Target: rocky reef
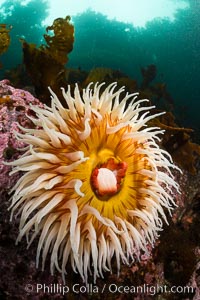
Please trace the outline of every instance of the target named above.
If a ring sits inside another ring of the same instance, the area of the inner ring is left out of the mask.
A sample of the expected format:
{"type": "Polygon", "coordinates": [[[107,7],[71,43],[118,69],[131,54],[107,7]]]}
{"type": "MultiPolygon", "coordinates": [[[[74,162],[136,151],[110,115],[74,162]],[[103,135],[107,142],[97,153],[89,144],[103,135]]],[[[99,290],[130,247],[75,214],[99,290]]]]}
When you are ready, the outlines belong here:
{"type": "Polygon", "coordinates": [[[26,146],[15,138],[14,132],[19,130],[17,123],[25,127],[29,128],[33,128],[34,124],[26,116],[27,113],[30,117],[32,113],[30,108],[30,104],[37,105],[42,105],[39,101],[26,90],[16,89],[10,85],[8,80],[0,81],[0,186],[1,192],[4,190],[9,190],[13,185],[16,180],[16,176],[9,177],[10,166],[4,165],[3,161],[7,161],[15,159],[20,153],[20,149],[26,146]]]}

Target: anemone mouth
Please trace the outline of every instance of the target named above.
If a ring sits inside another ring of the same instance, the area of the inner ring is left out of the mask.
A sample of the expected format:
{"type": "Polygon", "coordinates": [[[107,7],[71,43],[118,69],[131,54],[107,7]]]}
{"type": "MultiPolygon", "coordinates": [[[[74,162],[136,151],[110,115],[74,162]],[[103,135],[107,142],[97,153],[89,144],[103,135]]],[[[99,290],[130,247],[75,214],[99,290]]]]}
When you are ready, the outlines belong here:
{"type": "Polygon", "coordinates": [[[100,164],[94,169],[93,169],[91,177],[91,185],[94,192],[97,197],[102,200],[109,200],[109,198],[116,194],[121,190],[123,183],[123,179],[125,176],[127,165],[125,162],[115,162],[114,158],[109,158],[107,161],[102,164],[100,164]]]}
{"type": "Polygon", "coordinates": [[[67,92],[63,91],[63,95],[69,108],[64,108],[55,94],[50,89],[52,96],[51,108],[30,107],[36,113],[36,119],[29,117],[38,129],[27,129],[19,126],[23,133],[15,133],[18,139],[28,144],[28,150],[17,160],[9,164],[15,167],[11,173],[23,171],[23,175],[12,189],[11,220],[14,212],[21,214],[18,241],[26,234],[30,246],[36,236],[40,235],[36,260],[38,265],[42,253],[42,266],[43,270],[47,254],[51,252],[51,274],[55,268],[61,272],[64,282],[67,262],[71,261],[72,269],[80,274],[85,283],[92,268],[94,282],[98,276],[103,277],[103,272],[112,270],[111,258],[116,257],[118,271],[121,261],[127,264],[134,259],[134,252],[138,258],[141,251],[148,252],[147,247],[148,242],[153,245],[162,227],[163,219],[167,222],[164,209],[168,209],[170,213],[175,205],[171,193],[172,188],[179,190],[170,170],[175,167],[169,154],[160,148],[156,143],[162,131],[156,127],[145,127],[147,122],[158,115],[150,115],[149,111],[153,108],[140,105],[147,100],[136,100],[137,94],[128,94],[120,101],[123,88],[114,91],[117,83],[113,83],[100,93],[103,84],[96,84],[93,90],[88,86],[81,96],[77,85],[72,98],[69,87],[67,92]],[[131,99],[130,105],[126,108],[126,102],[131,99]]]}

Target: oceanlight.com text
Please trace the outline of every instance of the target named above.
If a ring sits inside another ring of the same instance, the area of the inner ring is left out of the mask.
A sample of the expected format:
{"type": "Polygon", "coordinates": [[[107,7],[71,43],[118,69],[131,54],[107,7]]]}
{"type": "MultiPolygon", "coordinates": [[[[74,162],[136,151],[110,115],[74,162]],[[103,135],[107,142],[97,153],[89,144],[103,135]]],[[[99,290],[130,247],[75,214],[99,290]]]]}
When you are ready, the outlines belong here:
{"type": "Polygon", "coordinates": [[[172,286],[170,287],[166,285],[154,285],[144,284],[139,286],[129,285],[131,286],[125,285],[119,285],[115,283],[104,284],[103,286],[99,286],[94,284],[75,284],[71,285],[53,284],[48,285],[39,283],[35,285],[29,284],[25,285],[25,291],[30,294],[31,293],[35,293],[58,294],[65,295],[69,293],[82,294],[88,293],[89,294],[94,294],[107,292],[114,294],[142,294],[151,295],[168,293],[175,294],[187,294],[194,293],[194,288],[190,286],[172,286]]]}

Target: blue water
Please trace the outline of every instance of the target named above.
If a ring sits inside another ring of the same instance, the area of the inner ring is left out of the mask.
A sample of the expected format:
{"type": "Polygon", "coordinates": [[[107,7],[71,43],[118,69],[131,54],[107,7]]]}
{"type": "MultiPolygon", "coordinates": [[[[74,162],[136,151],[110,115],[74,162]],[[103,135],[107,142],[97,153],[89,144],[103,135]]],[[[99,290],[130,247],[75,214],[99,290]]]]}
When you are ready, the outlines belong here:
{"type": "MultiPolygon", "coordinates": [[[[69,61],[66,67],[75,68],[80,68],[83,70],[89,70],[96,67],[101,67],[112,68],[123,72],[139,82],[141,82],[141,68],[155,63],[157,70],[156,82],[164,82],[174,101],[175,114],[180,125],[194,128],[196,131],[200,131],[200,119],[199,115],[200,107],[200,23],[200,1],[191,0],[188,8],[177,12],[173,22],[168,19],[159,19],[149,22],[145,28],[134,28],[133,25],[109,20],[103,15],[89,11],[73,17],[73,23],[75,27],[75,39],[74,48],[69,57],[69,61]]],[[[24,37],[26,41],[38,44],[44,43],[42,36],[45,32],[45,27],[41,24],[48,14],[48,5],[46,1],[39,1],[35,0],[30,2],[30,4],[22,7],[19,3],[14,4],[14,9],[10,15],[2,19],[1,23],[11,24],[13,27],[11,34],[12,41],[8,51],[0,57],[3,68],[1,71],[1,78],[4,78],[4,71],[14,67],[22,62],[22,53],[19,38],[24,37]]],[[[8,12],[14,1],[6,1],[3,7],[8,12]]]]}

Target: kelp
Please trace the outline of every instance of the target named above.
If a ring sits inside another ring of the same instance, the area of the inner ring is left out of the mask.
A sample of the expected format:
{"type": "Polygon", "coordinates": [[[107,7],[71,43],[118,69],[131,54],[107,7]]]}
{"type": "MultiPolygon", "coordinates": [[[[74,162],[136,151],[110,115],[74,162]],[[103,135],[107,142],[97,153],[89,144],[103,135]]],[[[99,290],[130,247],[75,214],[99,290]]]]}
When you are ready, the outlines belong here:
{"type": "Polygon", "coordinates": [[[70,21],[70,17],[68,16],[65,18],[59,18],[53,21],[53,25],[46,28],[47,33],[52,30],[53,34],[45,34],[44,37],[47,45],[42,45],[37,48],[35,44],[28,43],[24,40],[21,40],[23,49],[24,61],[27,71],[35,88],[35,92],[38,98],[42,101],[44,101],[49,98],[49,93],[47,87],[49,86],[60,96],[60,86],[64,86],[66,84],[65,73],[65,65],[68,60],[68,54],[72,51],[73,47],[74,37],[74,28],[70,21]]]}
{"type": "Polygon", "coordinates": [[[112,68],[97,67],[89,71],[89,72],[86,79],[83,84],[85,86],[86,86],[91,82],[109,82],[113,81],[114,75],[114,70],[110,69],[112,68]]]}
{"type": "Polygon", "coordinates": [[[156,77],[157,73],[157,69],[155,65],[154,64],[150,64],[152,65],[148,65],[145,69],[144,67],[141,68],[142,78],[142,82],[141,86],[143,90],[144,89],[149,86],[149,85],[156,77]]]}
{"type": "MultiPolygon", "coordinates": [[[[0,24],[0,55],[6,52],[7,51],[10,44],[10,40],[11,41],[9,33],[12,27],[12,26],[7,27],[7,25],[5,24],[0,24]]],[[[1,64],[0,66],[1,68],[1,64]]]]}
{"type": "Polygon", "coordinates": [[[163,147],[171,154],[174,161],[182,168],[194,175],[196,174],[196,161],[200,154],[200,145],[192,142],[191,135],[193,131],[192,129],[179,127],[175,122],[175,118],[171,112],[167,112],[167,113],[151,121],[151,125],[155,126],[159,126],[160,128],[165,130],[165,133],[162,142],[163,147]]]}
{"type": "Polygon", "coordinates": [[[69,53],[73,50],[74,36],[74,28],[72,24],[70,22],[70,16],[68,16],[64,19],[60,18],[55,19],[52,26],[48,26],[46,29],[47,33],[49,31],[53,31],[54,35],[53,36],[51,35],[45,34],[44,37],[47,44],[48,45],[44,47],[44,50],[54,57],[55,60],[63,65],[67,64],[68,58],[68,53],[69,53]]]}
{"type": "Polygon", "coordinates": [[[9,33],[12,27],[10,25],[8,28],[6,24],[0,24],[0,54],[1,54],[7,51],[8,48],[10,44],[10,37],[9,33]]]}

